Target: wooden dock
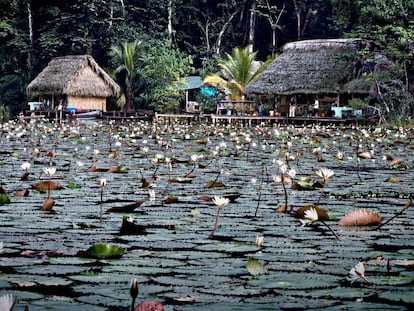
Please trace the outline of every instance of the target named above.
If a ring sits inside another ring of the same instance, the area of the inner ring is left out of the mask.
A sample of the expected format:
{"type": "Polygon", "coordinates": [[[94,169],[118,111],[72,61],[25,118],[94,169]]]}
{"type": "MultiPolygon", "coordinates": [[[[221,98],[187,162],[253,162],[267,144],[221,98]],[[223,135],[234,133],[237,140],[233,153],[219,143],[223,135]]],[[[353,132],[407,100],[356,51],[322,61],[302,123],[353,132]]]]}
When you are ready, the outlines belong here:
{"type": "Polygon", "coordinates": [[[157,123],[163,123],[167,124],[184,123],[191,124],[198,123],[196,124],[203,123],[211,123],[212,117],[211,119],[212,114],[166,114],[158,113],[156,112],[154,116],[153,121],[157,123]]]}
{"type": "Polygon", "coordinates": [[[246,116],[211,114],[165,114],[155,113],[154,121],[158,123],[171,124],[177,123],[196,124],[203,123],[217,125],[221,124],[241,126],[250,127],[259,125],[268,126],[273,126],[279,124],[292,124],[305,126],[311,124],[327,124],[338,125],[365,124],[368,122],[363,118],[346,118],[324,117],[292,117],[260,116],[246,116]]]}
{"type": "MultiPolygon", "coordinates": [[[[130,115],[116,115],[106,114],[103,120],[113,120],[123,122],[129,122],[141,120],[146,120],[154,122],[158,124],[165,124],[169,125],[176,124],[192,124],[233,125],[241,127],[264,126],[271,126],[291,124],[301,126],[306,126],[312,124],[328,125],[328,124],[340,126],[349,125],[359,125],[374,124],[370,120],[363,118],[358,118],[354,117],[348,118],[326,117],[300,117],[260,116],[252,116],[248,115],[242,116],[234,115],[212,114],[191,114],[187,113],[181,114],[164,114],[155,112],[154,116],[130,115]]],[[[47,111],[35,111],[27,112],[24,118],[26,121],[31,120],[33,121],[43,119],[47,119],[58,123],[66,121],[64,112],[55,110],[47,111]]]]}

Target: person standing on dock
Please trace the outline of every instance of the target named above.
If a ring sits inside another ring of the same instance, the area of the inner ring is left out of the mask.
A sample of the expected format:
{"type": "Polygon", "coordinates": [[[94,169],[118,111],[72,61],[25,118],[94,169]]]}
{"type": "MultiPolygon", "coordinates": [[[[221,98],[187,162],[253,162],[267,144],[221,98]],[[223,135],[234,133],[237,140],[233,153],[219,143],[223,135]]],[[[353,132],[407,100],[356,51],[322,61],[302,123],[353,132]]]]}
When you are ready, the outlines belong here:
{"type": "Polygon", "coordinates": [[[296,103],[296,98],[294,97],[292,97],[289,104],[289,117],[295,117],[296,103]]]}
{"type": "Polygon", "coordinates": [[[20,111],[19,116],[18,114],[19,120],[20,123],[24,123],[25,122],[24,115],[23,111],[20,111]]]}
{"type": "Polygon", "coordinates": [[[315,117],[318,117],[319,115],[319,101],[316,97],[314,103],[313,108],[313,112],[315,117]]]}

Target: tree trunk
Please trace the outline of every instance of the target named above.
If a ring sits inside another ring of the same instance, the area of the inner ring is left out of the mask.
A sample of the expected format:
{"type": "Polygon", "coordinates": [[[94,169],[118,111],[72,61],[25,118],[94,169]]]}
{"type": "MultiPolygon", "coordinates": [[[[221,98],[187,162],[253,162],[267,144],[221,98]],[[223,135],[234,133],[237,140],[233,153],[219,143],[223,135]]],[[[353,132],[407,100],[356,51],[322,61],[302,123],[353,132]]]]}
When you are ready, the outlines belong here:
{"type": "Polygon", "coordinates": [[[225,32],[230,24],[233,18],[235,17],[239,10],[238,9],[234,12],[233,12],[229,18],[223,26],[220,32],[219,33],[216,43],[216,53],[219,54],[220,52],[221,45],[222,39],[225,33],[225,32]]]}
{"type": "Polygon", "coordinates": [[[172,24],[173,6],[173,0],[169,0],[168,3],[168,36],[170,40],[170,42],[172,42],[173,28],[172,24]]]}
{"type": "Polygon", "coordinates": [[[300,12],[296,12],[297,22],[297,40],[300,40],[301,38],[301,21],[300,12]]]}
{"type": "Polygon", "coordinates": [[[249,30],[248,49],[249,53],[253,53],[254,49],[254,40],[255,34],[256,14],[255,12],[256,8],[256,0],[253,0],[250,13],[249,30]]]}
{"type": "Polygon", "coordinates": [[[301,11],[296,0],[293,0],[294,8],[295,8],[295,12],[297,20],[297,40],[300,40],[301,38],[301,11]]]}
{"type": "Polygon", "coordinates": [[[126,112],[131,112],[132,110],[133,94],[129,92],[127,93],[126,104],[126,108],[125,106],[126,112]]]}
{"type": "Polygon", "coordinates": [[[272,42],[271,55],[273,56],[275,55],[276,47],[276,27],[272,27],[272,42]]]}
{"type": "Polygon", "coordinates": [[[33,50],[33,22],[31,6],[31,1],[29,0],[27,3],[28,24],[29,30],[29,37],[30,49],[28,55],[28,67],[31,68],[31,58],[32,60],[31,54],[33,50]]]}

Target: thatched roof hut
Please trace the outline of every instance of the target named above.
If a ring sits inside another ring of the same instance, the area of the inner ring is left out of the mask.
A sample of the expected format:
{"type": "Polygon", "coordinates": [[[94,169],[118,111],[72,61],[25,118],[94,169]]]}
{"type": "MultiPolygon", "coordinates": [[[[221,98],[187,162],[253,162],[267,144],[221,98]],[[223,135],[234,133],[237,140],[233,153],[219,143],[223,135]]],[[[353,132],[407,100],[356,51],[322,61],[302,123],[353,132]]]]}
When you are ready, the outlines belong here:
{"type": "Polygon", "coordinates": [[[308,40],[289,43],[284,46],[281,55],[272,62],[258,77],[258,78],[246,87],[246,93],[263,94],[291,95],[298,94],[337,94],[342,92],[342,87],[352,79],[355,68],[356,62],[357,51],[366,46],[367,42],[362,39],[321,39],[319,40],[308,40]]]}
{"type": "Polygon", "coordinates": [[[80,109],[91,110],[95,109],[106,110],[106,98],[113,96],[119,96],[120,88],[116,83],[96,62],[90,55],[71,55],[52,59],[39,75],[27,86],[26,93],[31,96],[39,96],[45,98],[52,98],[52,103],[61,98],[67,97],[67,106],[75,107],[80,109]]]}

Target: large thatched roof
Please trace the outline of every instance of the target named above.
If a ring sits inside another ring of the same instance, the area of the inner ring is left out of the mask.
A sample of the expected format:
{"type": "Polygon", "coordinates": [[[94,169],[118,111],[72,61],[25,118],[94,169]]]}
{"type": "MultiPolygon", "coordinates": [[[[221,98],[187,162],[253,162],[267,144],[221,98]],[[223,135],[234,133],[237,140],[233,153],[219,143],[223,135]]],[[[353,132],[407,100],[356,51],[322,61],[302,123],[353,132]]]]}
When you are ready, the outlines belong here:
{"type": "MultiPolygon", "coordinates": [[[[323,39],[319,40],[308,40],[289,43],[284,46],[281,55],[272,62],[256,79],[246,87],[246,93],[291,95],[300,93],[307,94],[330,93],[341,93],[344,85],[350,81],[352,76],[352,72],[355,68],[355,58],[351,57],[356,55],[357,51],[366,45],[366,41],[359,39],[323,39]]],[[[352,91],[347,88],[346,92],[352,91]]]]}
{"type": "Polygon", "coordinates": [[[116,83],[96,62],[90,55],[74,55],[70,56],[59,57],[52,59],[39,75],[27,86],[26,91],[28,95],[36,96],[43,95],[67,95],[85,97],[103,97],[118,96],[120,92],[120,87],[116,83]]]}

